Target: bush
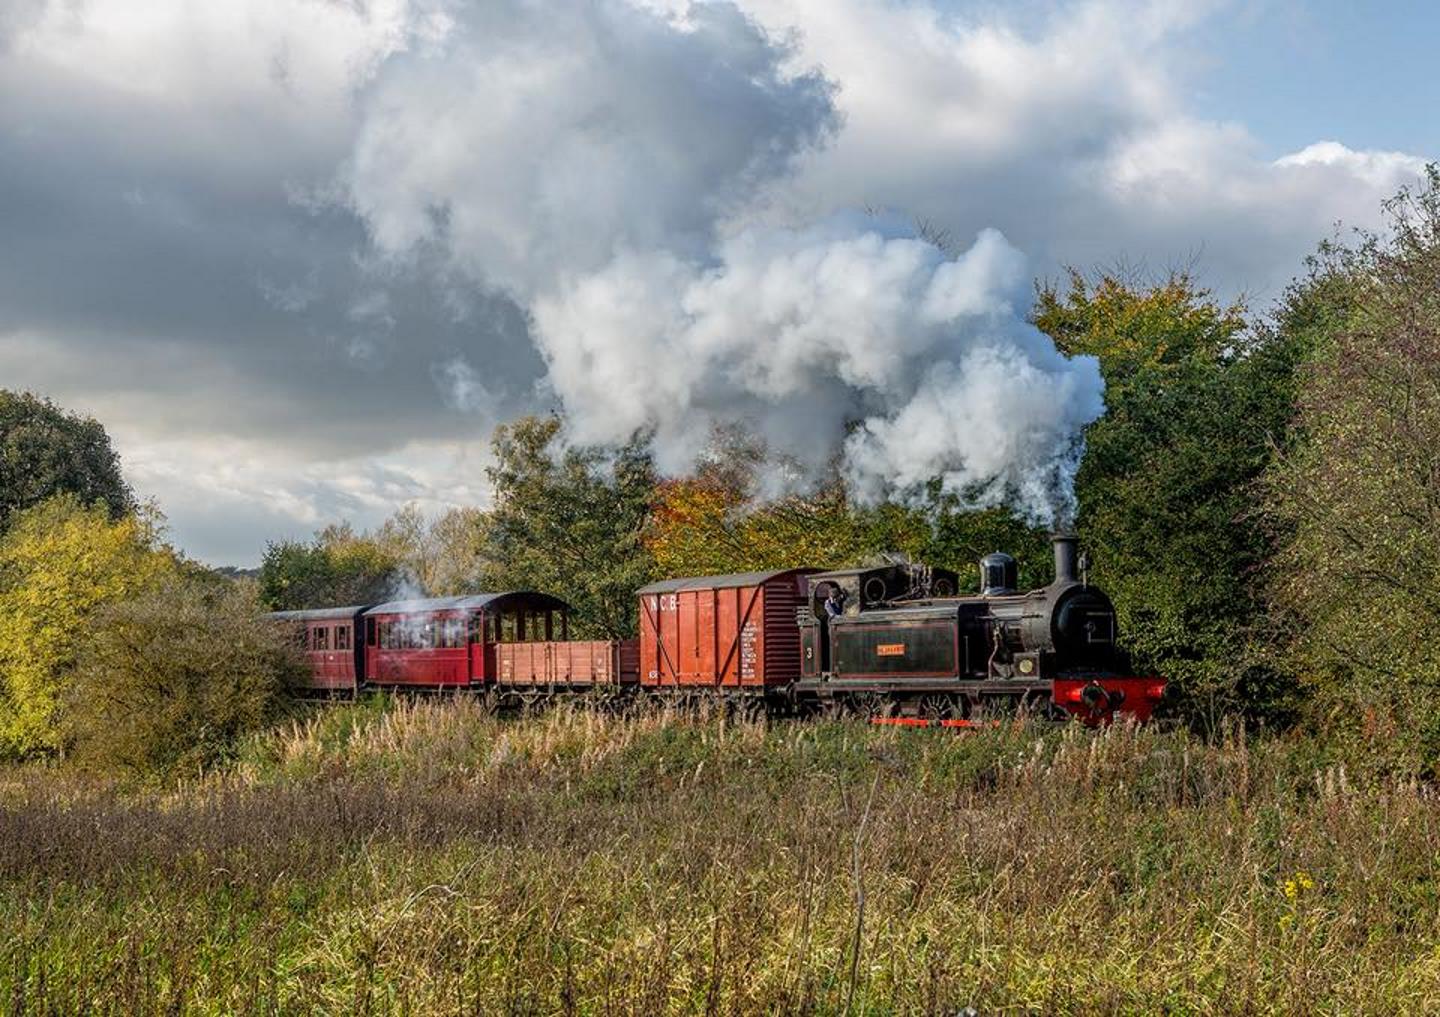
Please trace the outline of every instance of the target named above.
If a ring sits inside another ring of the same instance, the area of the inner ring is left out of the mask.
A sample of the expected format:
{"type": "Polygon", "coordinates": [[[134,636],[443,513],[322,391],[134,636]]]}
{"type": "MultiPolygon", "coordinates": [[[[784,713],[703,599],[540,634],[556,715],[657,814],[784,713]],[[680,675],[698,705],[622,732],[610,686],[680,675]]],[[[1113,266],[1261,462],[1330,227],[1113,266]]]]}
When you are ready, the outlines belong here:
{"type": "Polygon", "coordinates": [[[175,557],[158,539],[158,519],[151,513],[112,520],[108,506],[100,502],[85,507],[72,495],[54,497],[12,517],[10,529],[0,539],[0,671],[0,754],[19,757],[51,754],[60,747],[57,711],[64,686],[95,612],[107,604],[129,598],[177,569],[175,557]]]}
{"type": "Polygon", "coordinates": [[[74,761],[87,768],[145,776],[202,770],[228,755],[239,736],[274,721],[283,708],[285,691],[303,675],[303,663],[283,630],[262,620],[253,585],[227,582],[191,573],[155,586],[137,597],[102,608],[82,648],[67,695],[64,730],[74,761]]]}
{"type": "Polygon", "coordinates": [[[1407,765],[1440,772],[1440,653],[1434,634],[1440,626],[1440,414],[1440,170],[1432,167],[1423,189],[1403,193],[1388,205],[1388,233],[1361,237],[1356,245],[1327,244],[1313,264],[1313,275],[1292,299],[1297,325],[1316,333],[1315,351],[1302,376],[1298,421],[1301,440],[1268,474],[1272,523],[1286,537],[1267,574],[1272,614],[1286,663],[1314,694],[1318,723],[1343,735],[1362,727],[1372,747],[1407,765]]]}

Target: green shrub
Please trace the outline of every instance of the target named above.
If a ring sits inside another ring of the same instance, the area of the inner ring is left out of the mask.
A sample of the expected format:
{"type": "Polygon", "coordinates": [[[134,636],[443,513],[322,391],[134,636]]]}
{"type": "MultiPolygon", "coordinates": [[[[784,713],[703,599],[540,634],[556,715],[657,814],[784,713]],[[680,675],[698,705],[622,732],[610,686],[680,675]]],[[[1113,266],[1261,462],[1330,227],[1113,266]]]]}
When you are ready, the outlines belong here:
{"type": "Polygon", "coordinates": [[[87,768],[140,776],[201,770],[230,754],[239,736],[274,721],[285,704],[284,692],[304,673],[298,654],[281,629],[261,619],[253,587],[192,574],[165,582],[137,596],[100,610],[82,648],[67,695],[64,728],[73,760],[87,768]]]}

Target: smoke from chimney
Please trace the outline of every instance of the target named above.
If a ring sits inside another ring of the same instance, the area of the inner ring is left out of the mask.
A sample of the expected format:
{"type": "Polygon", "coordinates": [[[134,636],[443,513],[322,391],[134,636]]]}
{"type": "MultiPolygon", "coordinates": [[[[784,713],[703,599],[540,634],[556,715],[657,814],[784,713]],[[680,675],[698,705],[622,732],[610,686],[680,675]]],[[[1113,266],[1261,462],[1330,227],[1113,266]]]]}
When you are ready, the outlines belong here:
{"type": "MultiPolygon", "coordinates": [[[[763,481],[766,495],[810,485],[837,464],[857,500],[923,500],[938,477],[942,491],[971,507],[1010,505],[1038,524],[1063,525],[1073,511],[1072,483],[1083,427],[1103,412],[1103,382],[1094,357],[1067,358],[1024,318],[1033,298],[1027,261],[996,229],[980,230],[970,248],[957,254],[920,235],[907,218],[780,207],[774,195],[803,156],[826,144],[841,122],[835,91],[820,71],[795,67],[788,47],[731,4],[687,4],[676,10],[627,2],[531,4],[502,0],[454,13],[416,53],[388,61],[366,90],[355,148],[341,183],[348,207],[362,217],[377,251],[441,269],[446,288],[462,279],[519,305],[547,371],[538,393],[562,403],[574,442],[617,443],[648,427],[663,472],[688,473],[718,424],[741,423],[794,470],[775,468],[763,481]]],[[[503,389],[504,362],[491,358],[484,376],[457,359],[436,373],[454,405],[466,406],[503,389]]]]}

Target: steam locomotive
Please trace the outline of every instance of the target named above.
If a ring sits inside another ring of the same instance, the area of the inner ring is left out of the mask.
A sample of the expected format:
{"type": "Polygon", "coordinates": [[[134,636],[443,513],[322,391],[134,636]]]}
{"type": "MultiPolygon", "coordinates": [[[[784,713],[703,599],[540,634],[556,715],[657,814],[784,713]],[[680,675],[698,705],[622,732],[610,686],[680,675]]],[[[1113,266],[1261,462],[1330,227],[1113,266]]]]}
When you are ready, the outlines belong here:
{"type": "Polygon", "coordinates": [[[1050,586],[1026,592],[1019,591],[1016,559],[999,551],[986,556],[979,562],[981,586],[978,596],[955,596],[959,578],[953,572],[908,564],[809,575],[810,600],[799,616],[803,663],[797,691],[825,703],[863,697],[879,711],[937,721],[964,720],[981,711],[1020,708],[1056,718],[1071,714],[1098,723],[1121,711],[1147,720],[1163,692],[1164,682],[1127,675],[1125,655],[1118,645],[1115,608],[1103,591],[1087,582],[1073,535],[1053,536],[1055,574],[1050,586]],[[844,610],[827,618],[823,603],[838,589],[844,610]]]}
{"type": "Polygon", "coordinates": [[[802,568],[660,581],[637,590],[638,640],[571,641],[567,603],[547,594],[519,591],[272,614],[274,622],[290,626],[308,662],[311,690],[353,693],[365,688],[464,689],[495,697],[500,703],[533,703],[577,693],[687,700],[720,699],[752,710],[802,712],[824,709],[859,711],[879,723],[964,726],[1016,709],[1055,719],[1075,717],[1088,724],[1107,723],[1119,714],[1147,720],[1164,692],[1163,680],[1131,674],[1117,642],[1115,608],[1102,590],[1090,584],[1074,536],[1054,536],[1055,578],[1047,587],[1018,591],[1016,560],[998,551],[980,560],[980,593],[960,596],[957,573],[904,561],[839,571],[802,568]]]}

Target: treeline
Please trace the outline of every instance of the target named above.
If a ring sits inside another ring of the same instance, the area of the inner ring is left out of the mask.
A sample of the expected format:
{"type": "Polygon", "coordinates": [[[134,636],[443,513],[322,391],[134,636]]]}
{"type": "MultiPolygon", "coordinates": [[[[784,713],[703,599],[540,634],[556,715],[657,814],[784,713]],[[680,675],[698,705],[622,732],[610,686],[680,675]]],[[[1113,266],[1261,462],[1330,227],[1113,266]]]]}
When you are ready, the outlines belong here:
{"type": "MultiPolygon", "coordinates": [[[[1390,201],[1384,230],[1325,242],[1273,308],[1222,303],[1184,273],[1156,281],[1078,272],[1038,287],[1032,320],[1067,353],[1097,356],[1105,377],[1107,413],[1089,429],[1077,483],[1080,529],[1096,579],[1114,596],[1135,668],[1170,677],[1178,716],[1206,730],[1235,715],[1257,725],[1310,724],[1385,752],[1397,767],[1428,771],[1440,755],[1440,654],[1433,636],[1440,598],[1440,182],[1433,170],[1425,186],[1390,201]]],[[[974,512],[936,488],[919,504],[854,505],[837,477],[804,495],[759,499],[771,454],[740,427],[721,432],[687,477],[659,477],[644,433],[616,449],[567,446],[560,418],[522,418],[494,434],[491,505],[428,517],[409,507],[369,533],[340,521],[306,541],[269,544],[257,581],[222,577],[184,561],[161,541],[154,507],[136,505],[100,426],[31,396],[0,394],[0,618],[0,751],[12,756],[67,753],[139,767],[206,765],[241,730],[274,714],[294,654],[250,622],[259,611],[515,588],[553,591],[575,606],[576,634],[615,637],[634,634],[633,590],[650,578],[808,564],[837,567],[896,551],[973,577],[976,558],[999,547],[1018,556],[1026,584],[1049,581],[1048,534],[1000,508],[974,512]],[[234,655],[200,653],[226,639],[234,655]]]]}

